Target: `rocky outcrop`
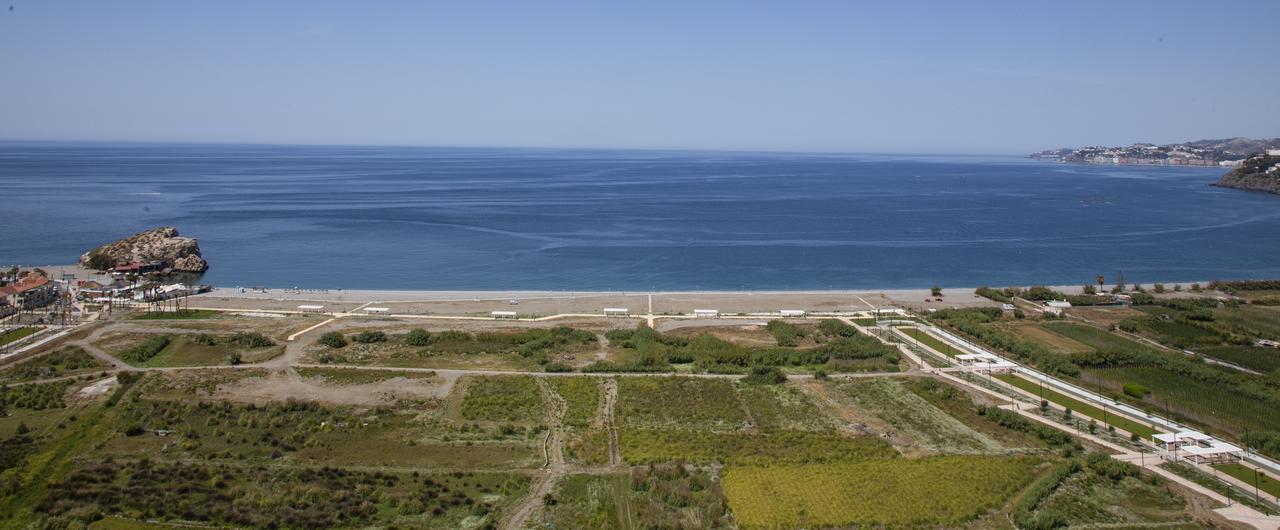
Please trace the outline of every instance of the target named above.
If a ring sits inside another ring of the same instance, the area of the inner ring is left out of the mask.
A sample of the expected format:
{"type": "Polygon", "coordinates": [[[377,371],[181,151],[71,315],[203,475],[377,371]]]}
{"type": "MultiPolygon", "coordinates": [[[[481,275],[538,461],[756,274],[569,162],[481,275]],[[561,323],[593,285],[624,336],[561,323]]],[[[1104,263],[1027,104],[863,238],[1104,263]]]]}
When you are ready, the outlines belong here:
{"type": "Polygon", "coordinates": [[[1226,174],[1214,185],[1220,187],[1252,190],[1280,194],[1280,156],[1263,155],[1265,156],[1256,156],[1246,160],[1239,166],[1226,174]]]}
{"type": "Polygon", "coordinates": [[[164,270],[170,272],[188,272],[197,273],[207,271],[208,263],[203,259],[196,238],[180,237],[176,228],[170,227],[161,227],[142,232],[96,248],[82,255],[79,262],[84,266],[96,269],[103,264],[110,266],[132,263],[147,263],[159,261],[164,263],[164,270]]]}

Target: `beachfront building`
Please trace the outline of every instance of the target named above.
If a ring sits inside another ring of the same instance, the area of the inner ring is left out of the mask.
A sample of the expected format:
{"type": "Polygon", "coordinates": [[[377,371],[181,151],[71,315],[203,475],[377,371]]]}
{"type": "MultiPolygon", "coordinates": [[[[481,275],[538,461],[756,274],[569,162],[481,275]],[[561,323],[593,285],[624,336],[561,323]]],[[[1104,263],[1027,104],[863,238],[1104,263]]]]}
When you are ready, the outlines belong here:
{"type": "Polygon", "coordinates": [[[513,311],[506,311],[496,310],[491,312],[491,317],[495,319],[510,319],[512,320],[517,319],[517,312],[513,311]]]}
{"type": "Polygon", "coordinates": [[[719,311],[715,309],[693,309],[693,315],[697,318],[719,318],[719,311]]]}
{"type": "Polygon", "coordinates": [[[368,307],[361,309],[367,314],[388,314],[390,311],[390,309],[386,307],[368,307]]]}
{"type": "Polygon", "coordinates": [[[629,316],[629,309],[625,308],[607,308],[603,308],[603,312],[606,317],[613,316],[629,316]]]}
{"type": "Polygon", "coordinates": [[[1174,433],[1161,433],[1152,435],[1152,441],[1157,447],[1162,458],[1175,461],[1186,460],[1198,464],[1212,464],[1240,462],[1244,453],[1238,446],[1215,440],[1206,434],[1190,430],[1185,430],[1174,433]]]}
{"type": "Polygon", "coordinates": [[[297,306],[297,311],[304,313],[322,313],[325,306],[319,305],[304,304],[297,306]]]}
{"type": "Polygon", "coordinates": [[[6,306],[12,310],[25,310],[46,306],[57,297],[57,289],[56,284],[43,275],[32,273],[23,277],[11,285],[0,286],[0,305],[6,306]]]}
{"type": "Polygon", "coordinates": [[[159,272],[163,270],[165,266],[164,261],[151,261],[146,263],[138,262],[133,262],[117,265],[109,270],[115,275],[132,274],[142,274],[152,272],[159,272]]]}
{"type": "Polygon", "coordinates": [[[783,309],[779,311],[779,312],[782,317],[787,318],[804,318],[807,313],[805,310],[795,309],[783,309]]]}

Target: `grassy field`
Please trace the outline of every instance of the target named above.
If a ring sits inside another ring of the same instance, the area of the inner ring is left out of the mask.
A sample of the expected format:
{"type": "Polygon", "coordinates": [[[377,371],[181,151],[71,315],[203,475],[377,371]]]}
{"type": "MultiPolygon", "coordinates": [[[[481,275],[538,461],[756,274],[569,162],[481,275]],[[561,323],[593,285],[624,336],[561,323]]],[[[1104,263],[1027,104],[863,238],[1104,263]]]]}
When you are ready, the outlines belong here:
{"type": "Polygon", "coordinates": [[[978,414],[978,404],[971,395],[949,383],[934,378],[907,378],[899,382],[903,387],[959,421],[965,426],[998,441],[1008,448],[1038,448],[1046,446],[1043,441],[1030,434],[1009,429],[993,421],[985,415],[978,414]]]}
{"type": "Polygon", "coordinates": [[[93,357],[77,346],[65,346],[53,352],[25,362],[0,369],[0,383],[6,383],[44,379],[77,374],[91,373],[106,366],[106,364],[93,357]]]}
{"type": "Polygon", "coordinates": [[[1117,482],[1093,473],[1081,472],[1073,475],[1066,480],[1038,507],[1038,511],[1062,514],[1072,527],[1090,525],[1161,525],[1192,524],[1194,520],[1186,508],[1186,501],[1179,497],[1170,495],[1165,486],[1137,478],[1127,476],[1117,482]]]}
{"type": "Polygon", "coordinates": [[[928,347],[945,355],[953,357],[958,354],[957,350],[949,345],[929,334],[914,327],[900,327],[899,329],[911,337],[928,347]]]}
{"type": "Polygon", "coordinates": [[[546,410],[542,395],[533,379],[527,376],[488,376],[471,378],[466,386],[466,394],[461,404],[460,415],[462,419],[472,421],[534,423],[541,423],[545,420],[546,410]]]}
{"type": "Polygon", "coordinates": [[[752,467],[731,467],[726,470],[722,486],[737,521],[742,528],[814,527],[839,526],[911,526],[918,527],[961,526],[999,507],[1035,477],[1040,460],[1035,458],[1004,458],[951,456],[917,460],[903,459],[820,465],[752,467]]]}
{"type": "Polygon", "coordinates": [[[1041,389],[1039,385],[1032,381],[1012,374],[996,375],[996,378],[1037,396],[1043,395],[1044,399],[1070,409],[1074,412],[1097,420],[1101,425],[1105,421],[1126,432],[1138,434],[1144,438],[1148,438],[1159,431],[1144,424],[1133,421],[1112,412],[1106,413],[1100,408],[1052,390],[1048,388],[1041,389]]]}
{"type": "Polygon", "coordinates": [[[963,454],[989,453],[1002,451],[1003,447],[1000,442],[967,426],[911,391],[901,382],[890,379],[868,379],[831,384],[837,394],[859,407],[876,415],[911,440],[910,445],[934,453],[963,454]]]}
{"type": "Polygon", "coordinates": [[[17,341],[32,335],[38,332],[43,328],[39,326],[26,326],[0,334],[0,346],[6,345],[17,341]]]}
{"type": "Polygon", "coordinates": [[[548,380],[555,393],[565,400],[566,408],[563,420],[566,425],[578,427],[583,427],[591,424],[596,415],[600,400],[599,379],[595,377],[555,377],[548,380]]]}
{"type": "Polygon", "coordinates": [[[245,347],[236,343],[230,335],[218,336],[205,334],[197,335],[171,335],[168,345],[154,356],[142,363],[133,362],[132,364],[149,367],[213,366],[231,364],[232,354],[239,354],[240,363],[257,363],[272,359],[283,353],[285,346],[277,345],[254,347],[245,347]]]}
{"type": "Polygon", "coordinates": [[[894,458],[900,456],[891,446],[877,438],[866,436],[847,436],[838,434],[790,431],[757,434],[708,432],[677,429],[651,429],[627,428],[620,431],[619,438],[620,448],[625,461],[632,464],[642,464],[681,461],[701,464],[722,463],[745,465],[855,461],[874,459],[894,458]]]}
{"type": "Polygon", "coordinates": [[[1091,351],[1091,347],[1075,340],[1054,332],[1039,324],[1022,323],[1013,325],[1008,325],[1002,328],[1021,338],[1044,345],[1051,351],[1066,355],[1091,351]]]}
{"type": "Polygon", "coordinates": [[[1221,464],[1212,466],[1217,470],[1238,479],[1251,486],[1255,485],[1255,480],[1258,489],[1274,497],[1280,497],[1280,480],[1268,475],[1264,472],[1259,471],[1255,474],[1254,469],[1240,464],[1221,464]]]}
{"type": "Polygon", "coordinates": [[[680,377],[627,377],[618,379],[619,394],[616,408],[618,417],[628,426],[677,427],[695,429],[735,430],[749,423],[746,413],[732,382],[724,379],[715,379],[680,377]]]}
{"type": "Polygon", "coordinates": [[[134,315],[131,319],[138,320],[193,320],[218,318],[225,315],[225,312],[210,310],[183,310],[181,311],[166,311],[144,312],[134,315]]]}
{"type": "Polygon", "coordinates": [[[757,429],[770,432],[786,430],[805,431],[829,431],[835,428],[833,420],[822,412],[804,392],[792,385],[751,385],[741,384],[737,389],[745,402],[757,429]]]}

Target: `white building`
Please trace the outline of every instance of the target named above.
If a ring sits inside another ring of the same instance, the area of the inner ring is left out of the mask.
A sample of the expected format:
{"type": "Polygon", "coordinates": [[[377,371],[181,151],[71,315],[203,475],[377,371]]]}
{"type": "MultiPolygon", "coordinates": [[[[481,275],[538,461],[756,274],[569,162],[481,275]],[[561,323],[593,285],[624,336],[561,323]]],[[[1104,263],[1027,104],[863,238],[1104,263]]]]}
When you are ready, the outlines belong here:
{"type": "Polygon", "coordinates": [[[390,309],[385,307],[367,307],[362,309],[365,312],[369,314],[385,314],[389,313],[390,309]]]}
{"type": "Polygon", "coordinates": [[[782,317],[795,318],[804,318],[806,315],[806,311],[798,309],[785,309],[778,311],[782,317]]]}
{"type": "Polygon", "coordinates": [[[1162,458],[1173,460],[1188,460],[1198,464],[1232,463],[1240,461],[1244,453],[1239,447],[1223,442],[1217,441],[1205,434],[1195,431],[1185,430],[1175,433],[1165,433],[1152,435],[1152,439],[1159,451],[1162,458]]]}
{"type": "Polygon", "coordinates": [[[517,319],[517,312],[513,311],[498,311],[496,310],[491,312],[491,317],[495,319],[517,319]]]}
{"type": "Polygon", "coordinates": [[[1011,371],[1016,368],[1016,364],[999,358],[990,354],[981,353],[977,354],[962,354],[955,357],[959,363],[963,366],[979,372],[1004,373],[1011,371]]]}
{"type": "Polygon", "coordinates": [[[297,307],[298,311],[306,313],[318,313],[323,311],[324,307],[323,305],[299,305],[297,307]]]}
{"type": "Polygon", "coordinates": [[[625,308],[609,308],[607,307],[602,309],[605,316],[625,316],[629,315],[629,309],[625,308]]]}
{"type": "Polygon", "coordinates": [[[719,314],[719,311],[715,309],[694,309],[693,313],[696,318],[718,318],[719,314]]]}

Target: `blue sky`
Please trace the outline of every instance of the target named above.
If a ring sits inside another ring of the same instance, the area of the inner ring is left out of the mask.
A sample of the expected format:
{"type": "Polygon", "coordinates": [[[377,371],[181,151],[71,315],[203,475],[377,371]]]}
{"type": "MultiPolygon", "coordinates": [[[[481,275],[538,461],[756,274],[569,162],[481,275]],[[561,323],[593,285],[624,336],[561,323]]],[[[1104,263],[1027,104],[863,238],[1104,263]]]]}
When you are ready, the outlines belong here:
{"type": "Polygon", "coordinates": [[[1280,51],[1274,38],[1280,2],[663,2],[333,2],[57,1],[8,0],[0,12],[0,139],[69,140],[801,150],[912,153],[1008,153],[1085,144],[1160,143],[1229,136],[1280,137],[1280,51]]]}

